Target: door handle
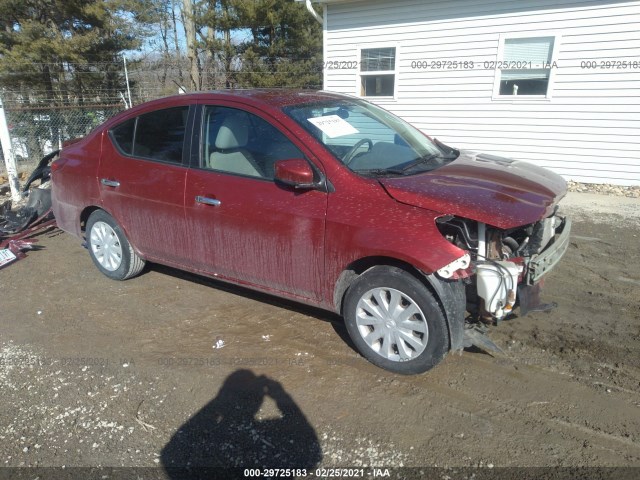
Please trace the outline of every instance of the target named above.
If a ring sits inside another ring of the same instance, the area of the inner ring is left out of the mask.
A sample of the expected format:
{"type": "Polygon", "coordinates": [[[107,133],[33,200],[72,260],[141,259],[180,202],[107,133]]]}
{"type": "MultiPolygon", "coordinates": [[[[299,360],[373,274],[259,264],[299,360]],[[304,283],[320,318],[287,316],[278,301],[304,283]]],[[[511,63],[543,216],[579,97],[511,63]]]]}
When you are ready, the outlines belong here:
{"type": "Polygon", "coordinates": [[[111,180],[103,178],[103,179],[100,180],[101,184],[110,187],[119,187],[121,183],[115,180],[111,180]]]}
{"type": "Polygon", "coordinates": [[[217,206],[221,205],[221,201],[215,199],[202,196],[196,196],[195,198],[196,202],[208,205],[217,206]]]}

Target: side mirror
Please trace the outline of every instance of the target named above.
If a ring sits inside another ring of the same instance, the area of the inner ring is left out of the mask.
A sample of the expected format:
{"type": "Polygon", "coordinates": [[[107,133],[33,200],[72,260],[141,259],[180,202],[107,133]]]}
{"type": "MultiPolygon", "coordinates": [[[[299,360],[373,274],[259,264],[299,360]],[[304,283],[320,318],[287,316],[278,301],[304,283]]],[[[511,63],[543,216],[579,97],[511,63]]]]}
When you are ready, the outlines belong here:
{"type": "Polygon", "coordinates": [[[311,167],[305,159],[287,159],[283,160],[275,161],[275,174],[274,176],[275,180],[286,185],[301,189],[302,188],[314,188],[317,186],[314,182],[314,173],[311,167]]]}

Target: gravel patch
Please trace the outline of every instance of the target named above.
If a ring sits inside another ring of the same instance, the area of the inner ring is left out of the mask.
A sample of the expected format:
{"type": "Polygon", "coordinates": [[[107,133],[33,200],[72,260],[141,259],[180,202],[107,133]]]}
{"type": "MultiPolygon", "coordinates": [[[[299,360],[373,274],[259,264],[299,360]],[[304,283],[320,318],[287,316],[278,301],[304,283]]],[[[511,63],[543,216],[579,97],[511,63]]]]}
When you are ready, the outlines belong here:
{"type": "Polygon", "coordinates": [[[624,186],[609,184],[596,184],[584,183],[572,181],[568,181],[568,188],[569,192],[590,193],[605,195],[630,197],[631,198],[640,198],[640,186],[624,186]]]}

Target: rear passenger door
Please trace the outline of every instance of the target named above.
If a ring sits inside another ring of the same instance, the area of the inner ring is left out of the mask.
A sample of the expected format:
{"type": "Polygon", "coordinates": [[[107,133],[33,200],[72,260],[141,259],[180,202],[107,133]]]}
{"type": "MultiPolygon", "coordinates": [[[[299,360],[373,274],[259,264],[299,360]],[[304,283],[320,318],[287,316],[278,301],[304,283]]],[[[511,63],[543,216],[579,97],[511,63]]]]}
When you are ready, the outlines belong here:
{"type": "Polygon", "coordinates": [[[146,258],[176,265],[184,264],[186,247],[184,209],[184,186],[186,178],[190,125],[193,116],[192,109],[187,104],[141,114],[116,126],[109,131],[109,138],[103,139],[103,150],[98,172],[103,206],[124,229],[133,246],[146,258]]]}
{"type": "MultiPolygon", "coordinates": [[[[188,172],[185,193],[185,209],[194,268],[243,284],[247,284],[305,299],[317,299],[320,291],[324,265],[324,234],[327,194],[317,190],[298,190],[278,184],[274,181],[274,163],[278,160],[295,158],[310,159],[310,153],[281,127],[249,109],[204,105],[201,119],[200,164],[188,172]]],[[[313,167],[321,175],[317,165],[313,167]]]]}

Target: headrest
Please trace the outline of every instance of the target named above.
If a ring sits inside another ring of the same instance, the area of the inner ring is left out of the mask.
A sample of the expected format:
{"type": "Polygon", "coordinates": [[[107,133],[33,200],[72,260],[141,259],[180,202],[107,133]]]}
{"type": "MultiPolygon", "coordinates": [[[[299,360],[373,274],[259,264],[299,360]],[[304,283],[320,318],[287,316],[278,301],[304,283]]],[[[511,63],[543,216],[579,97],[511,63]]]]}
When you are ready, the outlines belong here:
{"type": "Polygon", "coordinates": [[[218,149],[223,150],[243,147],[247,144],[249,128],[250,127],[248,115],[243,112],[231,113],[224,119],[216,137],[215,146],[218,149]]]}

